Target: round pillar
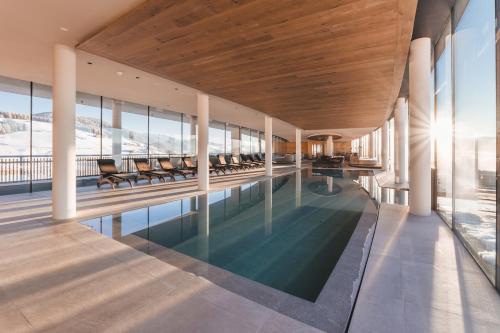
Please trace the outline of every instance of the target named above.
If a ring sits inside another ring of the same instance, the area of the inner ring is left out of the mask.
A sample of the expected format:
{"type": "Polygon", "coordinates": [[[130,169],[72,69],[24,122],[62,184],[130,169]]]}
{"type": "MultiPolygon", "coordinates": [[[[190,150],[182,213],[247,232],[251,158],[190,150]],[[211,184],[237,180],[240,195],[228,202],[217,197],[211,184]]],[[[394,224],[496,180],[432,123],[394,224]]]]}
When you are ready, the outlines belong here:
{"type": "Polygon", "coordinates": [[[54,46],[53,71],[53,111],[52,134],[53,159],[52,166],[52,210],[53,218],[57,220],[72,218],[76,216],[76,163],[75,130],[76,78],[76,54],[74,48],[64,45],[58,44],[54,46]]]}
{"type": "Polygon", "coordinates": [[[411,42],[409,60],[409,88],[410,132],[409,139],[410,161],[410,195],[409,199],[410,213],[416,215],[425,216],[430,215],[431,211],[431,99],[432,95],[431,82],[431,42],[430,38],[419,38],[411,42]]]}

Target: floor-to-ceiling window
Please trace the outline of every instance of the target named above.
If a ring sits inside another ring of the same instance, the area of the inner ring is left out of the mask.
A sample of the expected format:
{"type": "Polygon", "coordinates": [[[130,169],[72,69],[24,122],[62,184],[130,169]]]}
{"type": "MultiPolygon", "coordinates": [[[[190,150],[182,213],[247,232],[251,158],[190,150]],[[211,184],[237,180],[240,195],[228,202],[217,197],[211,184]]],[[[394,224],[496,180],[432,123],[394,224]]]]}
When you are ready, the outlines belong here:
{"type": "Polygon", "coordinates": [[[239,158],[240,152],[240,127],[235,125],[228,125],[228,132],[230,132],[231,138],[231,151],[227,153],[230,153],[239,158]]]}
{"type": "MultiPolygon", "coordinates": [[[[116,134],[116,130],[113,129],[112,112],[112,99],[104,97],[102,99],[102,135],[101,139],[102,155],[104,157],[110,158],[112,155],[113,135],[117,136],[116,134]]],[[[121,134],[117,137],[121,137],[121,134]]]]}
{"type": "Polygon", "coordinates": [[[219,122],[211,121],[209,125],[209,154],[212,155],[225,154],[225,145],[226,139],[225,128],[225,124],[219,122]]]}
{"type": "Polygon", "coordinates": [[[496,103],[495,12],[495,0],[470,0],[462,16],[457,23],[454,34],[455,107],[455,215],[454,226],[490,279],[494,280],[496,259],[496,103]]]}
{"type": "Polygon", "coordinates": [[[174,154],[178,155],[181,154],[182,147],[182,129],[181,114],[177,113],[155,108],[150,108],[149,129],[149,155],[169,155],[174,154]]]}
{"type": "Polygon", "coordinates": [[[246,128],[242,128],[240,129],[241,139],[241,147],[240,145],[241,153],[244,154],[250,154],[251,152],[251,142],[250,129],[246,128]]]}
{"type": "Polygon", "coordinates": [[[435,157],[436,175],[436,209],[442,216],[447,223],[451,226],[452,220],[452,180],[453,172],[452,168],[453,154],[453,123],[452,94],[453,90],[452,81],[452,61],[451,38],[451,22],[449,22],[442,36],[438,42],[435,51],[435,122],[433,128],[433,134],[436,141],[435,147],[436,151],[435,157]]]}
{"type": "Polygon", "coordinates": [[[252,154],[256,154],[260,153],[259,148],[260,150],[259,143],[259,132],[257,131],[252,130],[251,133],[251,152],[252,154]]]}
{"type": "Polygon", "coordinates": [[[52,94],[50,86],[33,83],[32,104],[32,176],[33,188],[38,189],[46,189],[46,185],[37,181],[47,180],[52,178],[51,161],[52,157],[52,94]]]}
{"type": "Polygon", "coordinates": [[[31,100],[30,83],[28,82],[0,77],[0,144],[1,148],[0,159],[0,183],[7,184],[16,183],[18,187],[18,192],[24,192],[29,189],[30,175],[30,162],[31,128],[31,100]]]}
{"type": "Polygon", "coordinates": [[[146,106],[127,102],[123,102],[121,108],[121,147],[122,169],[129,171],[136,169],[132,158],[144,157],[148,157],[148,130],[149,126],[148,121],[148,107],[146,106]]]}
{"type": "Polygon", "coordinates": [[[182,133],[183,139],[182,150],[182,154],[187,155],[196,155],[197,153],[197,122],[196,117],[184,114],[182,118],[182,133]]]}
{"type": "Polygon", "coordinates": [[[101,97],[77,92],[76,97],[76,105],[75,110],[76,114],[75,127],[75,139],[77,159],[77,176],[95,175],[99,174],[95,160],[100,157],[101,153],[101,97]]]}
{"type": "MultiPolygon", "coordinates": [[[[148,156],[153,167],[157,167],[156,157],[171,157],[175,165],[181,166],[180,154],[196,157],[197,126],[196,117],[157,108],[85,93],[77,92],[75,110],[75,137],[77,168],[77,186],[95,185],[95,178],[99,173],[96,161],[100,158],[113,158],[119,169],[132,172],[136,169],[132,158],[148,156]]],[[[52,173],[52,94],[49,86],[0,76],[0,145],[3,146],[0,156],[0,194],[8,194],[44,190],[50,190],[52,173]]],[[[249,154],[264,151],[263,133],[256,130],[245,128],[240,131],[240,126],[212,121],[209,128],[210,150],[211,154],[230,154],[239,155],[240,151],[249,154]]],[[[285,154],[286,140],[274,136],[277,151],[285,154]]]]}

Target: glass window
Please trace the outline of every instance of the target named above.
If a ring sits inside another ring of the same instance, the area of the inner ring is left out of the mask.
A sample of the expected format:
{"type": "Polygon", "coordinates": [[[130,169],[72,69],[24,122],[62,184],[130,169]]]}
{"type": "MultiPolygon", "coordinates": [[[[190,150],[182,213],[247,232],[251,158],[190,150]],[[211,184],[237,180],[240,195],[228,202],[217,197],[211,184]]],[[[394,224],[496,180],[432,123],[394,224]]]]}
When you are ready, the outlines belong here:
{"type": "Polygon", "coordinates": [[[122,155],[147,155],[148,151],[148,110],[146,106],[125,102],[124,102],[121,114],[122,136],[122,155]]]}
{"type": "Polygon", "coordinates": [[[189,155],[197,155],[197,145],[196,141],[197,135],[197,125],[196,118],[192,116],[184,114],[182,118],[182,122],[183,130],[182,134],[183,136],[182,154],[189,155]]]}
{"type": "Polygon", "coordinates": [[[253,154],[260,153],[259,148],[259,132],[257,131],[251,131],[251,153],[253,154]]]}
{"type": "Polygon", "coordinates": [[[99,171],[95,159],[100,158],[101,152],[101,100],[100,96],[91,95],[77,92],[76,96],[75,138],[77,161],[77,176],[89,176],[98,175],[99,171]]]}
{"type": "Polygon", "coordinates": [[[225,136],[225,145],[226,143],[225,150],[225,154],[232,154],[233,148],[232,135],[232,131],[230,125],[226,124],[225,136]]]}
{"type": "MultiPolygon", "coordinates": [[[[114,155],[121,155],[121,168],[126,171],[131,171],[135,170],[135,165],[132,158],[143,157],[147,157],[148,153],[148,110],[147,106],[140,105],[127,102],[123,102],[121,106],[121,150],[117,154],[113,153],[113,158],[116,160],[120,158],[114,155]]],[[[118,102],[113,104],[118,108],[118,102]]]]}
{"type": "Polygon", "coordinates": [[[443,36],[441,41],[438,45],[442,43],[443,50],[438,56],[435,66],[435,104],[436,110],[433,131],[435,140],[436,158],[435,162],[437,175],[437,185],[436,189],[437,197],[437,210],[443,217],[446,222],[451,225],[452,219],[452,164],[453,154],[452,143],[453,133],[452,96],[452,77],[451,36],[448,29],[443,36]]]}
{"type": "MultiPolygon", "coordinates": [[[[112,158],[113,135],[114,131],[113,128],[112,107],[112,103],[113,105],[112,99],[107,98],[103,97],[102,114],[102,153],[103,157],[112,158]]],[[[121,140],[121,131],[119,137],[121,140]]]]}
{"type": "Polygon", "coordinates": [[[240,129],[241,137],[241,153],[244,154],[250,154],[251,152],[251,141],[250,130],[247,128],[242,128],[240,129]]]}
{"type": "Polygon", "coordinates": [[[217,122],[210,122],[209,127],[209,154],[214,155],[221,154],[225,154],[225,141],[226,137],[225,130],[225,124],[217,122]]]}
{"type": "Polygon", "coordinates": [[[490,279],[494,281],[496,252],[496,109],[495,10],[495,0],[470,0],[457,26],[454,38],[455,48],[455,184],[455,227],[490,279]]]}
{"type": "Polygon", "coordinates": [[[43,85],[33,83],[33,90],[32,127],[32,180],[45,180],[51,178],[52,146],[52,93],[50,87],[43,85]]]}
{"type": "Polygon", "coordinates": [[[230,153],[235,156],[239,158],[240,150],[240,130],[239,126],[232,125],[228,125],[227,129],[231,134],[231,148],[230,153]]]}
{"type": "Polygon", "coordinates": [[[82,93],[76,93],[76,121],[75,125],[76,153],[78,155],[83,155],[99,157],[101,150],[101,100],[100,96],[96,96],[82,93]]]}
{"type": "Polygon", "coordinates": [[[150,110],[149,129],[149,151],[150,155],[181,154],[182,137],[182,131],[181,114],[168,111],[151,108],[150,110]]]}
{"type": "MultiPolygon", "coordinates": [[[[2,148],[0,159],[0,167],[2,171],[0,174],[0,183],[16,183],[20,185],[15,192],[25,192],[30,189],[26,186],[30,179],[29,161],[30,155],[30,104],[31,102],[30,83],[18,80],[0,77],[0,144],[2,148]]],[[[13,190],[3,186],[2,194],[7,194],[14,193],[13,190]]]]}

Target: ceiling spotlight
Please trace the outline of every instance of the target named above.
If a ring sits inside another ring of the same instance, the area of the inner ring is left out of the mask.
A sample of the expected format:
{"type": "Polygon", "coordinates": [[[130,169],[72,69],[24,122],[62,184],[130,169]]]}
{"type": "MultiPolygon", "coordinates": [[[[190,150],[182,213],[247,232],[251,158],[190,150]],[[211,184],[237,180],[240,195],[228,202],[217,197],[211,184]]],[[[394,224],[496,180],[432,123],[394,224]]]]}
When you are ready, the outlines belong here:
{"type": "Polygon", "coordinates": [[[122,76],[123,74],[123,72],[122,71],[118,71],[115,73],[119,76],[122,76]]]}
{"type": "Polygon", "coordinates": [[[64,27],[60,27],[59,29],[64,32],[68,32],[70,30],[68,28],[64,27]]]}

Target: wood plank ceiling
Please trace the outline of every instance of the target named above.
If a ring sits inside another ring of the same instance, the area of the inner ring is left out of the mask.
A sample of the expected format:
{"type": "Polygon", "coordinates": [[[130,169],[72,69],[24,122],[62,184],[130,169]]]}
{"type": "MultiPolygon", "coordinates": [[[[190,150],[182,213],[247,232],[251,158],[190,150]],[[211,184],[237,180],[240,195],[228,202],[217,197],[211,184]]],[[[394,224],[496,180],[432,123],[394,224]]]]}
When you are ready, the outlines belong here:
{"type": "Polygon", "coordinates": [[[148,0],[78,45],[78,48],[110,59],[178,82],[259,110],[305,129],[325,129],[375,127],[380,125],[391,110],[401,84],[410,42],[417,0],[180,0],[148,0]]]}

